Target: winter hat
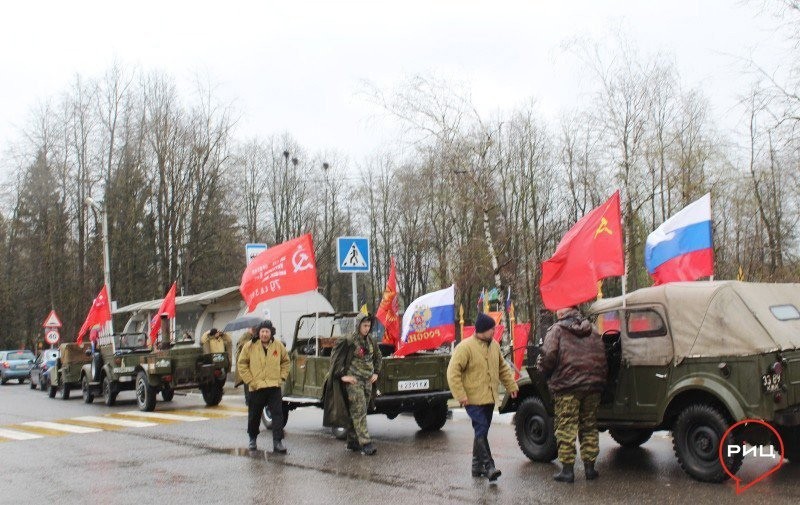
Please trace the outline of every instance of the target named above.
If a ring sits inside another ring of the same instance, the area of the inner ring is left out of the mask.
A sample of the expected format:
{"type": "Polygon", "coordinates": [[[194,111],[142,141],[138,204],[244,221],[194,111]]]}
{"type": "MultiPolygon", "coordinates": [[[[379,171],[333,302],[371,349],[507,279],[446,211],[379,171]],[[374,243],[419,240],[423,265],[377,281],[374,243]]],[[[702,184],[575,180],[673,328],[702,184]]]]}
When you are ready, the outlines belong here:
{"type": "Polygon", "coordinates": [[[257,329],[256,334],[257,336],[262,328],[266,328],[270,330],[272,338],[273,337],[275,337],[277,332],[271,321],[272,320],[266,319],[260,323],[257,329]]]}
{"type": "Polygon", "coordinates": [[[491,329],[495,327],[496,324],[494,319],[484,313],[480,313],[477,317],[475,323],[475,329],[476,333],[482,333],[491,329]]]}

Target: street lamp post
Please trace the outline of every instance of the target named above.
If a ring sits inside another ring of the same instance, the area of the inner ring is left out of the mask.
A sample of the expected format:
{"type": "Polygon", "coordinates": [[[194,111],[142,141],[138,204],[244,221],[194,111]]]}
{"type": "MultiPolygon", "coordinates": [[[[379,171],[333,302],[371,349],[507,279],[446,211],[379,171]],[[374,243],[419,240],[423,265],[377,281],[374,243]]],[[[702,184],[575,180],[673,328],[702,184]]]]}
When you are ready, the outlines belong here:
{"type": "MultiPolygon", "coordinates": [[[[106,209],[98,203],[92,197],[86,197],[84,203],[95,211],[101,214],[102,218],[103,244],[104,266],[104,283],[105,283],[109,306],[113,308],[111,289],[111,281],[109,244],[108,225],[108,221],[106,209]]],[[[109,325],[109,329],[110,333],[113,333],[113,318],[109,325]]]]}

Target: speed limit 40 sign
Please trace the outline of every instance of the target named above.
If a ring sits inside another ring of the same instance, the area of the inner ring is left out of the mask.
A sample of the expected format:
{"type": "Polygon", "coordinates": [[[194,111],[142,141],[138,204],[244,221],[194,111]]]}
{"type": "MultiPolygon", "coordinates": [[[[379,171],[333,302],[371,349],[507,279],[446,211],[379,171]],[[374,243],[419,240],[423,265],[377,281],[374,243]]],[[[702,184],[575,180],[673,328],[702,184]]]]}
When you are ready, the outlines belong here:
{"type": "Polygon", "coordinates": [[[49,328],[45,333],[45,340],[48,344],[52,345],[56,345],[60,339],[60,335],[58,330],[54,328],[49,328]]]}

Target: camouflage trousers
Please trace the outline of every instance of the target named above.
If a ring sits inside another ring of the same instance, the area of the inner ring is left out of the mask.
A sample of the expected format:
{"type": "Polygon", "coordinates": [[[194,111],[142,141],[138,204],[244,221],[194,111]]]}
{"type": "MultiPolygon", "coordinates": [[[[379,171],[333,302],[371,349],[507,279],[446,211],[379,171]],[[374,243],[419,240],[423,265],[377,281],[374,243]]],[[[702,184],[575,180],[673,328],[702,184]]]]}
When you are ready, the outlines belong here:
{"type": "Polygon", "coordinates": [[[352,427],[348,430],[348,441],[355,442],[363,446],[371,441],[367,428],[367,413],[369,400],[372,390],[372,386],[368,380],[358,379],[357,384],[346,384],[346,390],[352,427]]]}
{"type": "Polygon", "coordinates": [[[577,392],[554,395],[555,413],[555,435],[557,442],[559,461],[563,464],[574,464],[576,456],[575,439],[579,439],[581,459],[585,462],[594,462],[599,454],[599,435],[597,425],[597,412],[600,401],[600,392],[577,392]]]}

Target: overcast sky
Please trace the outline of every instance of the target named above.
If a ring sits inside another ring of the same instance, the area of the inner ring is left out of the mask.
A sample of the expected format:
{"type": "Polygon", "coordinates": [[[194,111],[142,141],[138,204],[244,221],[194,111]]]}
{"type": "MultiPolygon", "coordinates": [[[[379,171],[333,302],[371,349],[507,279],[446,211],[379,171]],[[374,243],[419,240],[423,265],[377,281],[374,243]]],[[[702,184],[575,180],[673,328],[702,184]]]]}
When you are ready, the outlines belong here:
{"type": "Polygon", "coordinates": [[[392,136],[375,115],[381,113],[358,93],[365,79],[390,88],[414,73],[435,74],[467,84],[472,90],[473,100],[481,113],[510,109],[534,97],[546,119],[555,120],[562,111],[575,107],[591,88],[576,59],[562,49],[564,42],[579,36],[604,41],[618,25],[643,53],[663,52],[673,56],[686,85],[701,87],[712,102],[713,114],[723,128],[735,128],[737,119],[730,111],[739,94],[746,92],[749,78],[742,77],[737,59],[753,56],[767,68],[780,62],[781,40],[775,33],[776,20],[768,14],[758,14],[759,4],[731,0],[659,1],[651,0],[499,1],[304,1],[137,1],[10,1],[0,5],[0,150],[18,137],[35,103],[66,89],[75,75],[98,77],[116,60],[124,65],[167,72],[186,90],[196,74],[206,75],[217,85],[220,99],[233,103],[240,116],[238,137],[288,132],[311,151],[336,150],[356,160],[379,150],[392,136]]]}

